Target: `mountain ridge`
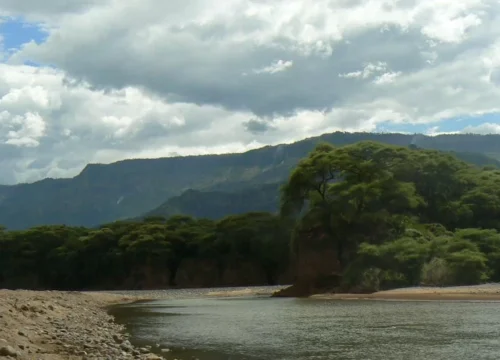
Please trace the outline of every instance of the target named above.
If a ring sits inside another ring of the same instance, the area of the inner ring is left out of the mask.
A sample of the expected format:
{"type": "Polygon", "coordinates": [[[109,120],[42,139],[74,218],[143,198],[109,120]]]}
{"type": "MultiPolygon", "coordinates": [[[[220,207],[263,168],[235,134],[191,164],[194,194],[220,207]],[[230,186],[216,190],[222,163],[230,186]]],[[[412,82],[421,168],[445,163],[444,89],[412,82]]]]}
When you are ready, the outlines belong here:
{"type": "MultiPolygon", "coordinates": [[[[34,184],[46,180],[57,180],[74,179],[96,168],[120,165],[124,163],[128,163],[146,161],[161,161],[169,159],[179,159],[202,158],[217,157],[221,158],[226,156],[229,157],[236,155],[250,154],[254,152],[258,152],[270,149],[277,149],[281,147],[287,147],[315,140],[319,141],[323,140],[329,142],[326,138],[340,134],[344,135],[365,136],[370,137],[374,135],[377,137],[392,136],[402,136],[412,139],[407,143],[401,141],[401,146],[412,145],[418,145],[422,147],[445,151],[447,150],[451,151],[455,150],[453,146],[444,146],[437,148],[421,145],[423,139],[424,145],[428,145],[433,142],[427,139],[440,139],[450,137],[470,137],[497,138],[499,143],[494,152],[500,154],[500,134],[477,134],[473,133],[453,134],[427,135],[419,133],[412,133],[414,134],[393,132],[388,133],[364,132],[343,132],[337,131],[332,133],[326,133],[316,136],[308,137],[294,142],[282,143],[275,145],[266,145],[261,147],[240,152],[215,154],[179,155],[180,156],[149,158],[128,158],[115,161],[108,163],[87,163],[83,169],[77,174],[71,177],[66,177],[56,178],[48,177],[38,180],[30,182],[22,182],[15,184],[0,184],[0,188],[13,186],[34,184]]],[[[356,142],[350,141],[345,144],[356,142]]]]}
{"type": "Polygon", "coordinates": [[[0,186],[0,223],[10,229],[20,229],[39,225],[54,224],[93,226],[112,221],[134,218],[160,206],[170,198],[180,195],[188,189],[204,191],[240,191],[255,185],[279,183],[285,180],[292,168],[320,142],[328,142],[340,146],[366,140],[402,146],[417,145],[424,148],[469,153],[470,161],[479,165],[500,165],[490,154],[500,154],[500,135],[475,135],[469,134],[428,136],[422,135],[383,133],[352,133],[336,132],[306,139],[289,144],[270,145],[241,153],[212,155],[195,155],[150,159],[125,159],[109,164],[88,164],[75,178],[45,179],[31,183],[0,186]]]}

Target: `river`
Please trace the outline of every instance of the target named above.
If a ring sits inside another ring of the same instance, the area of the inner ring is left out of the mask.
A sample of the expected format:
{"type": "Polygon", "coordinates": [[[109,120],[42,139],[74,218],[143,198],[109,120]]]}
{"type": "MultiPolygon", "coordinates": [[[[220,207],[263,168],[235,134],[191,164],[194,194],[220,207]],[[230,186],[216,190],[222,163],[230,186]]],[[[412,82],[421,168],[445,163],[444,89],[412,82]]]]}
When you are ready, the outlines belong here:
{"type": "Polygon", "coordinates": [[[496,302],[466,301],[393,301],[292,299],[271,298],[266,295],[275,289],[241,289],[185,290],[165,291],[164,299],[118,306],[111,311],[117,320],[126,325],[134,344],[171,349],[166,359],[233,360],[307,360],[312,359],[393,360],[456,360],[487,359],[496,360],[500,358],[500,304],[496,302]]]}

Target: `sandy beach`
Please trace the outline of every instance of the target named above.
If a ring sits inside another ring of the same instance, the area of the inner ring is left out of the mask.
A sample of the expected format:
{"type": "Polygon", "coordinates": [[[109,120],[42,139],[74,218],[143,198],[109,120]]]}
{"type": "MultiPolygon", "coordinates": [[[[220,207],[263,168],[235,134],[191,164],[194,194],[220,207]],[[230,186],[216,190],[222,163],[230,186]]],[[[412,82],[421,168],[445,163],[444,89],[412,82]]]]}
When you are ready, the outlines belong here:
{"type": "Polygon", "coordinates": [[[326,299],[349,300],[361,299],[382,300],[423,300],[434,301],[443,300],[496,301],[500,301],[500,284],[483,284],[485,285],[450,287],[424,287],[397,289],[377,292],[370,294],[322,294],[310,296],[311,298],[318,299],[326,299]]]}

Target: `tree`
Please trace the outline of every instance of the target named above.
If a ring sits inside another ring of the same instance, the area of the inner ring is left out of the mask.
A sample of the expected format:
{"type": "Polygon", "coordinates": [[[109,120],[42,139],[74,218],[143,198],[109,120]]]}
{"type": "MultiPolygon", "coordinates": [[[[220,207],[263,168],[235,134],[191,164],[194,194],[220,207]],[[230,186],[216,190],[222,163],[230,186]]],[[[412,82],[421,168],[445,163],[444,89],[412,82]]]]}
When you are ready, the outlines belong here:
{"type": "Polygon", "coordinates": [[[297,218],[302,227],[319,227],[326,237],[336,245],[338,260],[342,267],[355,253],[358,245],[368,238],[370,242],[378,242],[389,236],[394,236],[404,230],[406,217],[410,215],[410,210],[418,206],[423,200],[416,194],[414,184],[397,180],[393,171],[407,159],[409,150],[370,142],[364,142],[337,149],[329,145],[319,145],[307,158],[300,162],[283,188],[281,211],[283,215],[297,218]]]}

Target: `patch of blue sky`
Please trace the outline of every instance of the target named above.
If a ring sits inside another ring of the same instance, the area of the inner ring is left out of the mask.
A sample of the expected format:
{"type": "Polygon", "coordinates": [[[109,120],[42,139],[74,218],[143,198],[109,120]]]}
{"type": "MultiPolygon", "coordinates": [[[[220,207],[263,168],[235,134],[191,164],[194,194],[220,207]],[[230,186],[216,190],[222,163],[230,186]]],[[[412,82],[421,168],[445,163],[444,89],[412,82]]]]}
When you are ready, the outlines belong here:
{"type": "Polygon", "coordinates": [[[445,119],[441,121],[430,124],[416,124],[406,123],[402,124],[386,123],[381,124],[376,130],[382,132],[392,132],[415,133],[421,133],[425,134],[431,132],[435,133],[450,132],[458,132],[470,127],[474,128],[482,124],[487,123],[500,124],[500,113],[492,113],[475,116],[467,116],[445,119]]]}
{"type": "Polygon", "coordinates": [[[487,114],[473,116],[465,116],[457,118],[448,119],[436,124],[439,128],[439,132],[445,132],[462,131],[463,129],[476,127],[482,124],[488,123],[499,124],[500,122],[500,113],[491,113],[487,114]]]}
{"type": "MultiPolygon", "coordinates": [[[[4,53],[10,54],[20,49],[23,45],[32,41],[39,43],[45,41],[48,35],[46,31],[38,24],[31,23],[27,22],[22,18],[2,17],[4,18],[0,18],[0,36],[2,39],[2,48],[4,53]]],[[[31,66],[36,66],[36,63],[32,63],[31,66]]]]}

